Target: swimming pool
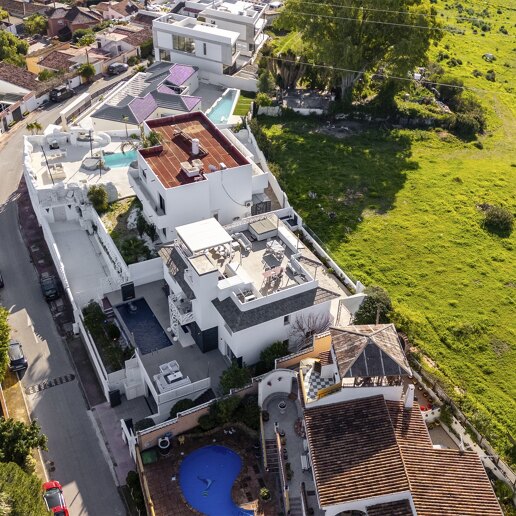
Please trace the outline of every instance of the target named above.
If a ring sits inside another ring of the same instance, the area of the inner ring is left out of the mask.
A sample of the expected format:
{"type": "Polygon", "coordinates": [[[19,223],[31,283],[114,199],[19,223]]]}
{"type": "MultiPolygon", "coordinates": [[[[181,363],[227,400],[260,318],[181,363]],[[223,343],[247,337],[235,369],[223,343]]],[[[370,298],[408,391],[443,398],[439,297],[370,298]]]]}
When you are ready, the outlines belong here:
{"type": "Polygon", "coordinates": [[[136,344],[142,355],[170,346],[172,343],[158,321],[152,310],[147,303],[144,298],[134,300],[129,303],[120,304],[115,307],[117,315],[121,318],[127,328],[132,334],[136,344]],[[137,309],[131,309],[131,305],[137,309]]]}
{"type": "Polygon", "coordinates": [[[180,485],[187,502],[195,509],[208,516],[245,516],[253,514],[253,512],[239,508],[234,503],[231,496],[232,486],[242,467],[242,461],[238,454],[226,447],[215,445],[211,445],[199,449],[189,454],[181,463],[179,474],[180,485]]]}
{"type": "Polygon", "coordinates": [[[218,124],[227,123],[234,110],[237,98],[238,90],[234,89],[227,89],[224,93],[206,113],[208,117],[213,123],[218,124]]]}
{"type": "Polygon", "coordinates": [[[131,162],[136,161],[137,159],[137,151],[133,149],[124,153],[120,152],[111,154],[104,154],[103,159],[106,165],[110,168],[120,168],[129,166],[131,162]]]}

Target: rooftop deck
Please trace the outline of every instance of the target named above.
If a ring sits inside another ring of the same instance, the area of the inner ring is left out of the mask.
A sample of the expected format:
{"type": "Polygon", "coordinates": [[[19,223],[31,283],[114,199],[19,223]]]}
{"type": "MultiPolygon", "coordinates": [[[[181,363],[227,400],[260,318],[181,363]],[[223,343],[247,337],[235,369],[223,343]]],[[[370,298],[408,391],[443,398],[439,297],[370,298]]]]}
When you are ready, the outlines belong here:
{"type": "Polygon", "coordinates": [[[142,154],[149,165],[165,188],[169,188],[195,182],[215,170],[220,170],[223,163],[226,168],[231,168],[249,164],[248,160],[230,143],[203,113],[197,112],[188,114],[169,117],[148,121],[148,127],[159,134],[163,140],[161,146],[145,150],[142,154]],[[201,174],[191,178],[184,172],[182,164],[187,162],[194,166],[193,159],[202,161],[201,174]],[[199,139],[199,151],[196,155],[192,151],[192,139],[199,139]]]}

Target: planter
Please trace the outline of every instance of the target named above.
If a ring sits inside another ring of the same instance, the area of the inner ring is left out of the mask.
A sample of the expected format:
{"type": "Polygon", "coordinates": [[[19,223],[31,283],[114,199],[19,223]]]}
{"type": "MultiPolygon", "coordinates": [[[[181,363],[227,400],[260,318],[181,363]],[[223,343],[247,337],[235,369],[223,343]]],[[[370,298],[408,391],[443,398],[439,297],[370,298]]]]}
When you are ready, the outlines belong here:
{"type": "Polygon", "coordinates": [[[262,411],[262,418],[264,422],[270,421],[269,420],[269,415],[268,411],[262,411]]]}
{"type": "Polygon", "coordinates": [[[278,405],[278,408],[280,412],[280,414],[285,414],[287,406],[286,402],[284,401],[280,401],[278,405]]]}

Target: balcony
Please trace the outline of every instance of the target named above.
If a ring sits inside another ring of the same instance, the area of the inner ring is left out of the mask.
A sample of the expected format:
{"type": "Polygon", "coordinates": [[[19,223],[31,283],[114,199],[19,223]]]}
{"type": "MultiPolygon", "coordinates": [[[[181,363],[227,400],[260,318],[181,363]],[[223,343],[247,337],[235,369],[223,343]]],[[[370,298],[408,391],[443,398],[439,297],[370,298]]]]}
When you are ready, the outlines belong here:
{"type": "Polygon", "coordinates": [[[169,308],[171,319],[175,320],[182,326],[194,322],[195,318],[194,314],[192,310],[192,304],[185,294],[178,294],[176,295],[169,295],[169,308]]]}
{"type": "Polygon", "coordinates": [[[165,213],[159,206],[148,190],[145,184],[141,179],[137,171],[130,171],[128,175],[130,184],[143,206],[144,211],[156,226],[157,228],[162,229],[163,227],[167,227],[165,213]]]}

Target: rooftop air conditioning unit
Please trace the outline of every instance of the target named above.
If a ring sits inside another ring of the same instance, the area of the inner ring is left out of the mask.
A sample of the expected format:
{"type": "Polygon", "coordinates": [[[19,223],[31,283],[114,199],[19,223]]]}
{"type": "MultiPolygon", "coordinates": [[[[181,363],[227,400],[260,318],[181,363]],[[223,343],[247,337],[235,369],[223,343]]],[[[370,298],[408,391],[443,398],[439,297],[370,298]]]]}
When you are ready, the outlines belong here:
{"type": "Polygon", "coordinates": [[[223,162],[222,161],[219,165],[221,170],[223,170],[227,169],[227,167],[225,163],[223,162]]]}

